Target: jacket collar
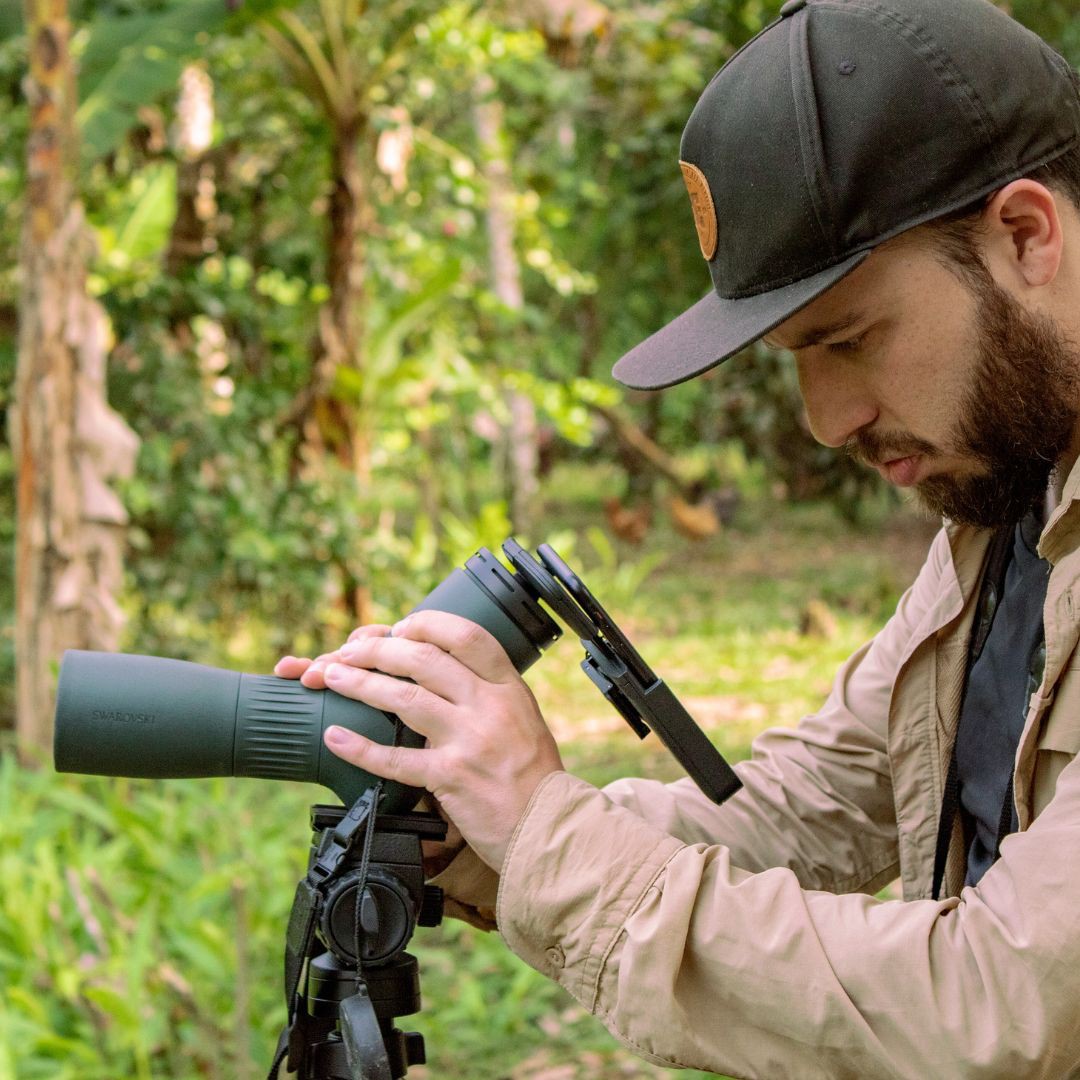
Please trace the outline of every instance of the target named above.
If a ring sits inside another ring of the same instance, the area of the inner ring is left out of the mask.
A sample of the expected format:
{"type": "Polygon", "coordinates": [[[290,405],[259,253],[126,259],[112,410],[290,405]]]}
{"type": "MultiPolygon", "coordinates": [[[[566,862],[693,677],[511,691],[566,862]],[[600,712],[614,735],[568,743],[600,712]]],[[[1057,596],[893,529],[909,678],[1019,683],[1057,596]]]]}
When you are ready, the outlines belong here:
{"type": "Polygon", "coordinates": [[[1066,554],[1076,549],[1080,540],[1080,458],[1071,468],[1062,488],[1061,498],[1056,508],[1050,515],[1043,530],[1038,549],[1040,556],[1054,565],[1066,554]]]}

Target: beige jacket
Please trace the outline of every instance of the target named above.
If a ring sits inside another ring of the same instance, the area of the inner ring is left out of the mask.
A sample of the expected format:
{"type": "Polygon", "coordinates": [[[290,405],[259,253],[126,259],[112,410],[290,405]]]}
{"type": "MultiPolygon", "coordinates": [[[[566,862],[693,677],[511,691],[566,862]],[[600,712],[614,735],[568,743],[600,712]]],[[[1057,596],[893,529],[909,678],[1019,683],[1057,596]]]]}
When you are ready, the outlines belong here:
{"type": "Polygon", "coordinates": [[[1044,683],[1033,697],[1016,757],[1014,784],[1020,831],[1003,842],[1001,858],[975,887],[963,888],[963,845],[954,841],[942,901],[929,899],[942,788],[958,718],[963,670],[988,533],[953,526],[940,532],[916,581],[885,628],[841,668],[825,706],[794,730],[772,729],[755,740],[753,760],[737,767],[746,788],[718,809],[689,782],[618,781],[603,792],[564,772],[550,776],[539,786],[514,834],[500,881],[466,849],[437,880],[451,895],[451,912],[488,926],[497,898],[497,925],[510,947],[536,969],[559,982],[628,1046],[650,1061],[766,1080],[829,1078],[1059,1078],[1080,1075],[1080,767],[1071,764],[1080,746],[1080,658],[1074,655],[1080,621],[1080,467],[1076,468],[1043,534],[1039,552],[1053,563],[1045,609],[1046,661],[1044,683]],[[899,875],[904,901],[881,901],[872,894],[899,875]]]}

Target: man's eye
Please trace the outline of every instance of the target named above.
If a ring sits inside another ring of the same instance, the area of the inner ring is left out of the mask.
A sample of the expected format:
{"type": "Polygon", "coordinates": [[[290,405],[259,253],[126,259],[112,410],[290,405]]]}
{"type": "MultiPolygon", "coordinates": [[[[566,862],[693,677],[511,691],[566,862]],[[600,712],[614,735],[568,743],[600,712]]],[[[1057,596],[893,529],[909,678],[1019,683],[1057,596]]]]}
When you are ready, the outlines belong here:
{"type": "Polygon", "coordinates": [[[828,344],[827,349],[833,352],[847,353],[856,351],[861,345],[865,337],[865,334],[861,334],[853,338],[828,344]]]}

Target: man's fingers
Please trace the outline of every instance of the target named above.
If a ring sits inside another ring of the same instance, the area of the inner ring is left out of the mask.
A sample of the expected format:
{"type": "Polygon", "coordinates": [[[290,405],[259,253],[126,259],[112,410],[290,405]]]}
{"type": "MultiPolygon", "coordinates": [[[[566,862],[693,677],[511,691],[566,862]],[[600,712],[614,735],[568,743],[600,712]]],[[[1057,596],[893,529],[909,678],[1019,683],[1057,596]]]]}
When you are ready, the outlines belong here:
{"type": "Polygon", "coordinates": [[[494,636],[478,624],[455,614],[430,610],[423,610],[410,615],[392,628],[393,637],[428,642],[437,646],[450,654],[485,681],[499,683],[515,681],[519,676],[505,651],[494,636]]]}
{"type": "Polygon", "coordinates": [[[275,675],[288,679],[298,679],[312,664],[311,658],[301,658],[290,656],[285,656],[278,661],[273,670],[275,675]]]}
{"type": "Polygon", "coordinates": [[[301,677],[302,684],[311,689],[321,690],[326,688],[324,676],[327,666],[340,661],[339,651],[335,650],[316,657],[301,677]]]}
{"type": "MultiPolygon", "coordinates": [[[[340,649],[320,655],[314,659],[303,657],[286,656],[281,658],[274,667],[274,674],[282,678],[301,679],[302,683],[312,689],[325,689],[323,674],[328,664],[340,661],[340,649]]],[[[349,642],[367,637],[386,637],[390,631],[390,626],[386,624],[370,624],[353,629],[348,638],[349,642]]]]}
{"type": "Polygon", "coordinates": [[[423,788],[427,786],[427,759],[428,751],[380,744],[341,727],[331,726],[324,734],[324,742],[336,755],[364,770],[386,779],[403,783],[409,786],[423,788]]]}
{"type": "Polygon", "coordinates": [[[394,714],[419,734],[426,736],[441,734],[447,727],[446,710],[451,707],[448,702],[417,683],[394,677],[378,672],[336,663],[327,668],[325,675],[327,686],[339,694],[394,714]]]}
{"type": "Polygon", "coordinates": [[[303,685],[311,689],[322,690],[326,689],[325,676],[325,670],[331,664],[341,662],[340,649],[322,654],[310,662],[310,666],[301,676],[301,681],[303,685]]]}
{"type": "Polygon", "coordinates": [[[348,644],[341,649],[341,660],[360,668],[372,669],[390,675],[411,679],[440,697],[454,704],[460,704],[468,699],[470,686],[475,683],[474,677],[462,663],[434,644],[397,637],[365,637],[348,644]]]}

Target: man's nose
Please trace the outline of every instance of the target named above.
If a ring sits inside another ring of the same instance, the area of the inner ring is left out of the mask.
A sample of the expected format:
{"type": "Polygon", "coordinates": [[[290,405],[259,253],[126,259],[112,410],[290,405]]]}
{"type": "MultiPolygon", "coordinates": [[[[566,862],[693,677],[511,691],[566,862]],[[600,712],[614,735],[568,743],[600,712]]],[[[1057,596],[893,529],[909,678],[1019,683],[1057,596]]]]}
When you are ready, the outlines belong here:
{"type": "Polygon", "coordinates": [[[831,447],[842,447],[851,436],[877,419],[879,411],[876,401],[869,388],[843,359],[822,354],[810,355],[811,349],[796,359],[800,387],[812,435],[818,442],[831,447]]]}

